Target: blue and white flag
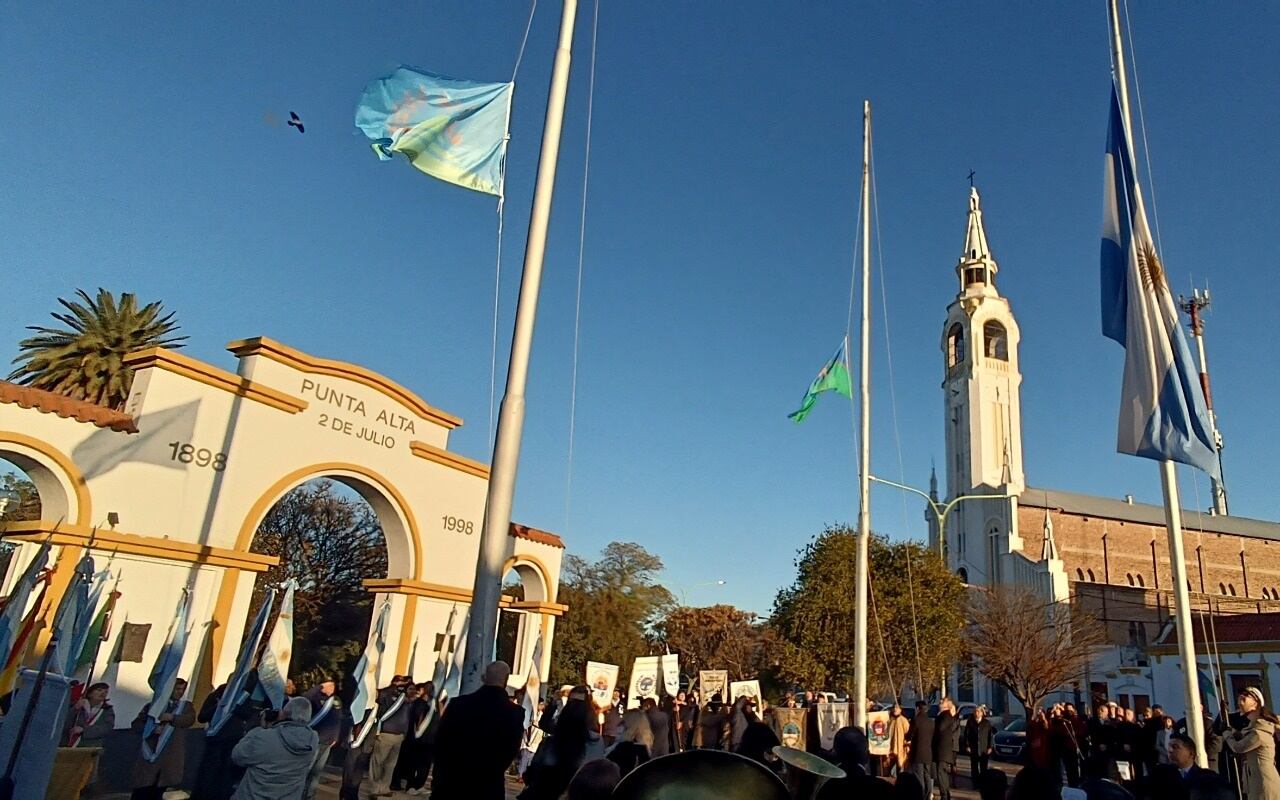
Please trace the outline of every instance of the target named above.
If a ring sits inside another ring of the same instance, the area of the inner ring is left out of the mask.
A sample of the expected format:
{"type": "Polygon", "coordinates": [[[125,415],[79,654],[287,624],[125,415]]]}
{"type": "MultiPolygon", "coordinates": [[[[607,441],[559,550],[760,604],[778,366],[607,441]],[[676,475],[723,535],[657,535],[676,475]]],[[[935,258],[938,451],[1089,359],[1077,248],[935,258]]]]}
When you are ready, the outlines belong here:
{"type": "Polygon", "coordinates": [[[237,707],[249,697],[244,688],[253,667],[253,661],[269,620],[276,591],[274,588],[267,593],[251,628],[246,631],[233,673],[227,682],[205,733],[210,737],[215,736],[232,716],[237,707]]]}
{"type": "Polygon", "coordinates": [[[1125,346],[1126,352],[1116,451],[1163,461],[1170,460],[1194,466],[1217,478],[1220,472],[1207,406],[1170,291],[1149,230],[1123,115],[1113,86],[1107,152],[1105,162],[1104,215],[1101,249],[1101,305],[1103,334],[1125,346]]]}
{"type": "Polygon", "coordinates": [[[50,669],[67,677],[73,674],[102,594],[109,573],[105,571],[95,574],[94,558],[87,550],[76,566],[72,580],[64,593],[54,618],[55,642],[55,656],[50,669]]]}
{"type": "Polygon", "coordinates": [[[381,160],[390,160],[394,153],[403,153],[416,168],[439,179],[485,193],[502,196],[509,119],[514,83],[486,83],[445,77],[402,65],[390,75],[367,84],[356,110],[355,123],[373,142],[373,149],[381,160]]]}
{"type": "Polygon", "coordinates": [[[455,648],[452,654],[447,673],[442,685],[438,687],[438,697],[440,703],[445,703],[451,698],[458,695],[461,689],[462,674],[466,651],[471,610],[469,607],[464,615],[460,631],[456,638],[455,648]]]}
{"type": "Polygon", "coordinates": [[[391,608],[390,602],[384,602],[378,614],[369,642],[364,652],[353,670],[353,677],[356,683],[356,691],[349,708],[354,725],[362,728],[353,740],[353,746],[359,746],[375,725],[370,724],[361,726],[366,716],[377,711],[377,699],[382,658],[385,647],[385,632],[391,608]]]}
{"type": "Polygon", "coordinates": [[[268,639],[268,643],[259,660],[258,671],[259,684],[265,697],[274,709],[282,709],[286,700],[285,689],[292,652],[294,633],[294,593],[297,586],[296,580],[291,579],[285,583],[285,592],[276,622],[268,639]]]}
{"type": "Polygon", "coordinates": [[[41,544],[5,601],[3,612],[0,616],[0,660],[0,664],[7,663],[19,630],[21,629],[31,594],[47,564],[51,546],[46,542],[41,544]]]}
{"type": "Polygon", "coordinates": [[[184,587],[175,616],[148,680],[153,692],[143,729],[142,748],[144,758],[152,763],[161,755],[173,733],[173,726],[161,723],[158,718],[168,709],[182,663],[190,630],[188,625],[191,590],[184,587]],[[149,742],[156,729],[163,725],[160,738],[153,750],[149,742]]]}

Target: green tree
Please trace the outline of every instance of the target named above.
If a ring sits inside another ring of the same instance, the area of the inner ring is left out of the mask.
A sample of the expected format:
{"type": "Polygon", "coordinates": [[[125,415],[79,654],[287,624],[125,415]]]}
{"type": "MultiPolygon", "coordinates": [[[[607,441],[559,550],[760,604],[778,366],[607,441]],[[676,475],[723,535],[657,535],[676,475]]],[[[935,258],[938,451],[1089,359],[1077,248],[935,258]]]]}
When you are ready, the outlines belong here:
{"type": "Polygon", "coordinates": [[[605,547],[599,560],[591,562],[574,555],[566,556],[562,569],[562,577],[557,599],[570,609],[557,621],[550,679],[550,685],[579,684],[585,680],[585,663],[590,660],[620,664],[625,676],[636,657],[649,653],[656,623],[673,602],[671,593],[655,580],[663,566],[661,560],[638,544],[614,542],[605,547]]]}
{"type": "Polygon", "coordinates": [[[38,493],[34,483],[22,475],[12,472],[0,474],[0,502],[5,506],[0,516],[0,522],[32,521],[40,519],[41,505],[38,493]],[[5,498],[17,497],[5,503],[5,498]]]}
{"type": "Polygon", "coordinates": [[[678,607],[669,612],[656,626],[656,639],[680,657],[681,672],[695,679],[700,670],[723,669],[728,671],[730,680],[746,680],[759,677],[772,666],[776,636],[772,629],[753,613],[726,604],[707,607],[678,607]]]}
{"type": "MultiPolygon", "coordinates": [[[[870,543],[871,607],[868,611],[868,691],[874,695],[899,697],[908,683],[924,694],[938,687],[942,673],[960,657],[965,605],[965,588],[935,553],[914,542],[891,543],[874,534],[870,543]]],[[[856,533],[844,527],[829,527],[803,548],[796,559],[797,581],[778,592],[771,621],[783,641],[779,653],[779,671],[782,678],[813,688],[852,690],[855,685],[856,533]]]]}
{"type": "Polygon", "coordinates": [[[312,683],[322,673],[348,675],[364,648],[373,611],[373,596],[362,586],[365,579],[386,577],[388,564],[385,542],[377,517],[367,504],[339,493],[332,481],[324,480],[307,483],[289,492],[271,509],[255,533],[253,551],[280,557],[280,563],[257,577],[250,613],[257,611],[268,589],[293,577],[299,584],[295,594],[295,632],[291,675],[302,687],[312,683]]]}
{"type": "Polygon", "coordinates": [[[99,289],[94,299],[83,290],[76,290],[81,301],[58,299],[65,312],[54,312],[51,316],[67,328],[28,326],[35,334],[19,342],[20,355],[12,362],[18,365],[9,376],[8,380],[117,409],[123,408],[132,382],[133,370],[123,363],[124,357],[131,352],[157,346],[179,348],[187,337],[174,335],[178,329],[173,313],[164,314],[159,301],[139,307],[136,296],[123,292],[118,299],[106,289],[99,289]]]}

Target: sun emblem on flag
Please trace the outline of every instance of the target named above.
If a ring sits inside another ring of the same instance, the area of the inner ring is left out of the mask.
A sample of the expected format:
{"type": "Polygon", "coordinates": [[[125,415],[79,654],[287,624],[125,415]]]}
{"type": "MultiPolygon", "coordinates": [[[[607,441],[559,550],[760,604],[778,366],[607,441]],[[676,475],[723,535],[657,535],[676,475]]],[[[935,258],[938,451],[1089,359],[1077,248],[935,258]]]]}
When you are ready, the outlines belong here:
{"type": "Polygon", "coordinates": [[[1149,291],[1162,291],[1166,289],[1164,271],[1155,249],[1151,241],[1147,240],[1142,243],[1138,251],[1138,265],[1144,285],[1149,291]]]}

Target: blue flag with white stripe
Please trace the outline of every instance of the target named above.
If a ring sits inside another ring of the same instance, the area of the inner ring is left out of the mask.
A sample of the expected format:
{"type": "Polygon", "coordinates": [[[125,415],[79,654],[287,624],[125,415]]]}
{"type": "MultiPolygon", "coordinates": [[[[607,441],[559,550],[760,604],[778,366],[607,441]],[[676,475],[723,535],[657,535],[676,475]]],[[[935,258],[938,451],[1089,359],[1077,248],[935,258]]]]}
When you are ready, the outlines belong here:
{"type": "Polygon", "coordinates": [[[380,159],[389,161],[394,153],[403,153],[416,168],[439,179],[485,193],[502,196],[509,120],[514,83],[490,83],[450,78],[403,65],[388,76],[369,82],[356,109],[355,123],[372,141],[373,149],[380,159]]]}
{"type": "Polygon", "coordinates": [[[1119,100],[1113,87],[1107,150],[1105,161],[1104,216],[1101,249],[1101,305],[1103,334],[1125,346],[1126,352],[1116,451],[1163,461],[1170,460],[1193,466],[1213,476],[1221,477],[1207,406],[1194,363],[1147,222],[1119,100]]]}

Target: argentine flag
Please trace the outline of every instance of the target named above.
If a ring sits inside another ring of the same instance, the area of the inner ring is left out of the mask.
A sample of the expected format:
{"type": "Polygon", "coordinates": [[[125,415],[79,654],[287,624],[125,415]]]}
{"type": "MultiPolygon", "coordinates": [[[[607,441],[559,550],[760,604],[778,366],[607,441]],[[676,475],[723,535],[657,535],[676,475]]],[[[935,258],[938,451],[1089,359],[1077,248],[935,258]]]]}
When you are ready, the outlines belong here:
{"type": "Polygon", "coordinates": [[[1126,352],[1116,451],[1163,461],[1170,460],[1194,466],[1215,477],[1221,476],[1204,394],[1148,226],[1118,97],[1113,86],[1105,168],[1104,215],[1101,248],[1101,305],[1103,334],[1125,346],[1126,352]]]}

